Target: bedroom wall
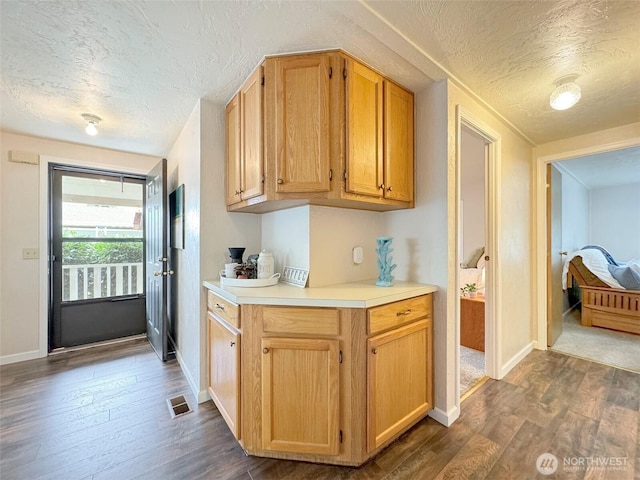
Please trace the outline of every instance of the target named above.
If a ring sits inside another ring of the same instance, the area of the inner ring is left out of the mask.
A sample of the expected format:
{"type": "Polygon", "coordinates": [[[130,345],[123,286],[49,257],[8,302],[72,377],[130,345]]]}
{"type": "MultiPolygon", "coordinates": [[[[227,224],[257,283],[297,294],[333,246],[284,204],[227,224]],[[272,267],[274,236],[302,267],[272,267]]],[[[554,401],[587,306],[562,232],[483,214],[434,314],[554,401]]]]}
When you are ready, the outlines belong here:
{"type": "Polygon", "coordinates": [[[485,146],[483,138],[463,126],[461,133],[461,193],[463,221],[462,226],[462,260],[466,263],[470,256],[478,249],[484,247],[485,241],[485,146]]]}
{"type": "Polygon", "coordinates": [[[640,183],[629,184],[591,190],[590,201],[591,214],[590,223],[590,243],[604,246],[613,256],[617,260],[626,261],[632,259],[640,259],[640,183]]]}
{"type": "Polygon", "coordinates": [[[562,162],[555,164],[562,175],[562,251],[572,252],[581,248],[590,242],[590,190],[572,175],[562,168],[562,162]]]}

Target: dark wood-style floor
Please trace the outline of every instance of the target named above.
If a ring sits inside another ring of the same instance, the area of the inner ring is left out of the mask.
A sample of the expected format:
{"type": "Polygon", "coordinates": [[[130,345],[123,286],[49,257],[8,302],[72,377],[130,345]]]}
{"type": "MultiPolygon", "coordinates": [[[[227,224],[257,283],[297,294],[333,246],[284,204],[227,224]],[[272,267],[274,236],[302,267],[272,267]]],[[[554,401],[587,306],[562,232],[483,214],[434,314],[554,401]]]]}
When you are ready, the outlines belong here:
{"type": "Polygon", "coordinates": [[[428,417],[366,465],[358,469],[247,457],[234,440],[212,401],[197,406],[177,362],[161,363],[144,340],[115,346],[101,347],[0,367],[0,477],[4,479],[186,479],[510,479],[640,479],[640,448],[637,443],[640,420],[640,375],[551,352],[533,351],[502,381],[490,380],[463,402],[461,418],[447,429],[428,417]],[[165,399],[184,393],[194,411],[171,420],[165,399]],[[553,475],[544,476],[535,469],[538,456],[549,451],[559,459],[559,468],[553,475]],[[596,468],[594,462],[610,461],[614,457],[618,469],[596,468]],[[564,466],[565,459],[574,464],[573,470],[564,466]]]}

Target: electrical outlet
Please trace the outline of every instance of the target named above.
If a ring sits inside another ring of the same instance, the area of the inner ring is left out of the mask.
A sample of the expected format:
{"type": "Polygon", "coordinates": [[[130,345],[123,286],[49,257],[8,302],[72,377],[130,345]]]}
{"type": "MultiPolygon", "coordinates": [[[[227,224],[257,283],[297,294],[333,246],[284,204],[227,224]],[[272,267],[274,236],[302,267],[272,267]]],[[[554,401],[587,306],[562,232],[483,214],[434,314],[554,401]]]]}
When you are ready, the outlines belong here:
{"type": "Polygon", "coordinates": [[[23,259],[38,259],[39,257],[39,250],[36,248],[23,248],[23,259]]]}

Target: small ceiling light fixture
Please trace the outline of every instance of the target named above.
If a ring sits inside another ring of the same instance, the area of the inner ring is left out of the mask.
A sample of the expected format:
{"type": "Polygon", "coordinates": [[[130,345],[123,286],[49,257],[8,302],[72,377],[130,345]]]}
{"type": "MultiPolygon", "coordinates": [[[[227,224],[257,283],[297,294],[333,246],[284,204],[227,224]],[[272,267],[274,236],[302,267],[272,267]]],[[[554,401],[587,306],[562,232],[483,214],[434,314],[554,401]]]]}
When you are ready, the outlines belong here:
{"type": "Polygon", "coordinates": [[[88,135],[95,136],[98,132],[96,126],[101,120],[101,118],[95,115],[91,114],[84,113],[82,116],[87,124],[85,131],[88,135]]]}
{"type": "Polygon", "coordinates": [[[567,75],[555,81],[554,84],[556,87],[550,95],[550,106],[556,110],[565,110],[570,108],[576,104],[581,98],[581,89],[579,85],[575,83],[577,75],[567,75]]]}

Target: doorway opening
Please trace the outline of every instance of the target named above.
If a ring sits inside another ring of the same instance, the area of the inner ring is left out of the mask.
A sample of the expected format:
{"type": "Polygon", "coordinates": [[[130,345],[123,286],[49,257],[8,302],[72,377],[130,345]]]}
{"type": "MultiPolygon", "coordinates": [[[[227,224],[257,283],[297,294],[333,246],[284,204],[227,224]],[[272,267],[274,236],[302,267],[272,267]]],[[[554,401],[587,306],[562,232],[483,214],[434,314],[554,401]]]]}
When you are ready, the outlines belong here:
{"type": "Polygon", "coordinates": [[[49,311],[49,334],[48,351],[52,351],[143,334],[145,329],[144,202],[145,177],[130,174],[53,164],[49,165],[49,311]]]}
{"type": "Polygon", "coordinates": [[[470,363],[463,355],[468,347],[476,357],[477,388],[488,378],[500,378],[501,338],[501,328],[498,261],[500,221],[499,209],[500,193],[497,187],[500,183],[500,164],[501,138],[499,134],[459,105],[456,109],[456,225],[455,288],[453,293],[456,315],[456,407],[460,410],[460,401],[474,390],[472,384],[463,397],[461,387],[463,363],[470,363]],[[474,340],[471,348],[461,344],[467,341],[467,336],[474,340]],[[464,296],[462,288],[466,293],[475,290],[475,295],[464,296]],[[472,326],[470,332],[465,323],[468,319],[472,326]],[[469,235],[465,246],[465,228],[469,235]],[[484,353],[484,369],[480,357],[484,353]],[[472,165],[465,168],[465,164],[470,161],[472,165]],[[468,218],[465,225],[465,214],[468,218]]]}
{"type": "Polygon", "coordinates": [[[487,151],[485,139],[463,124],[460,137],[460,217],[458,238],[460,257],[463,261],[459,266],[460,347],[460,393],[462,397],[474,390],[486,377],[485,346],[485,326],[486,310],[485,305],[486,261],[485,257],[487,212],[486,211],[486,189],[487,151]]]}
{"type": "Polygon", "coordinates": [[[636,146],[566,159],[546,164],[547,177],[546,214],[547,246],[547,346],[555,351],[584,358],[596,362],[640,372],[640,318],[631,298],[639,284],[623,285],[617,281],[627,279],[621,273],[639,267],[640,249],[636,240],[640,234],[640,224],[632,220],[640,207],[640,147],[636,146]]]}

